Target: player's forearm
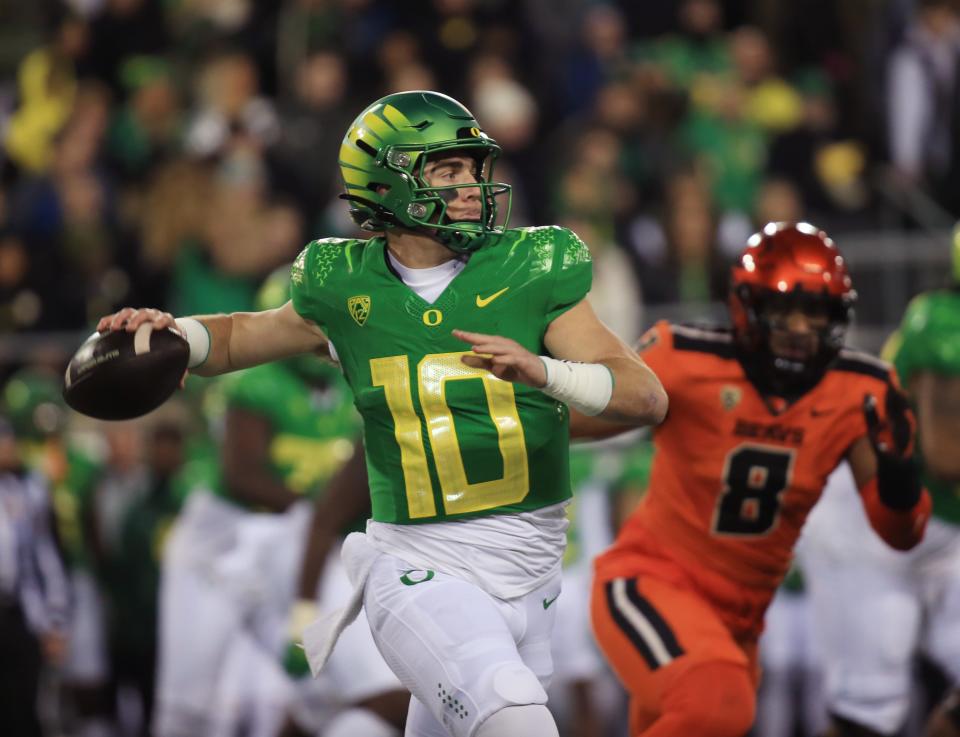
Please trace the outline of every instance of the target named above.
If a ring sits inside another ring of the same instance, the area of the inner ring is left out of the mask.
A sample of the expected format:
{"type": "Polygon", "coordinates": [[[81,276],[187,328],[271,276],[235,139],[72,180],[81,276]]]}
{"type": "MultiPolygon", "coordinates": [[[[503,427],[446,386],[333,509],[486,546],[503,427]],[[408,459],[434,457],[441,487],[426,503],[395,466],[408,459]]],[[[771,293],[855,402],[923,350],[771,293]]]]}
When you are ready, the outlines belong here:
{"type": "MultiPolygon", "coordinates": [[[[197,316],[192,318],[200,323],[207,332],[209,344],[205,359],[191,370],[201,376],[212,376],[261,364],[310,351],[320,352],[326,348],[326,339],[318,332],[311,332],[288,306],[279,309],[257,312],[237,312],[228,314],[197,316]]],[[[194,341],[190,339],[192,355],[195,349],[194,341]]]]}
{"type": "MultiPolygon", "coordinates": [[[[659,380],[638,355],[597,318],[586,299],[550,322],[544,337],[544,345],[550,356],[539,356],[546,371],[546,382],[541,386],[544,392],[584,414],[630,425],[653,425],[662,421],[667,412],[667,396],[659,380]]],[[[535,373],[528,371],[531,385],[540,387],[535,373]]]]}
{"type": "Polygon", "coordinates": [[[870,524],[886,543],[897,550],[909,550],[922,540],[932,505],[930,495],[922,485],[918,466],[912,456],[903,457],[890,452],[895,441],[881,437],[875,441],[870,434],[879,422],[871,396],[867,396],[864,403],[868,434],[854,442],[847,456],[861,495],[862,502],[870,524]]]}
{"type": "Polygon", "coordinates": [[[668,407],[668,397],[655,373],[642,360],[631,357],[616,357],[600,362],[611,371],[613,378],[613,391],[609,402],[606,407],[598,416],[606,420],[633,425],[657,425],[665,419],[668,407]]]}
{"type": "Polygon", "coordinates": [[[882,499],[877,478],[873,479],[860,490],[863,503],[870,524],[877,533],[888,545],[898,550],[910,550],[922,540],[932,507],[932,501],[926,489],[921,488],[919,496],[913,505],[907,507],[891,506],[882,499]]]}
{"type": "MultiPolygon", "coordinates": [[[[592,362],[563,361],[546,356],[539,356],[546,379],[537,384],[535,378],[530,382],[549,396],[563,402],[583,416],[597,419],[595,424],[615,423],[622,427],[660,424],[666,414],[667,397],[656,375],[641,361],[633,357],[619,356],[599,359],[592,362]]],[[[605,434],[617,434],[617,429],[605,434]]],[[[580,436],[592,434],[587,431],[580,436]]]]}
{"type": "Polygon", "coordinates": [[[862,493],[869,520],[874,528],[889,545],[899,550],[907,550],[919,543],[923,536],[926,523],[931,511],[931,500],[920,479],[919,469],[912,458],[897,458],[885,453],[877,453],[877,470],[875,478],[867,484],[862,493]]]}
{"type": "Polygon", "coordinates": [[[190,370],[202,376],[213,376],[256,365],[271,360],[269,345],[255,341],[251,344],[249,337],[251,320],[255,322],[258,318],[252,313],[234,313],[228,314],[193,316],[207,331],[209,344],[206,358],[197,366],[190,370]]]}

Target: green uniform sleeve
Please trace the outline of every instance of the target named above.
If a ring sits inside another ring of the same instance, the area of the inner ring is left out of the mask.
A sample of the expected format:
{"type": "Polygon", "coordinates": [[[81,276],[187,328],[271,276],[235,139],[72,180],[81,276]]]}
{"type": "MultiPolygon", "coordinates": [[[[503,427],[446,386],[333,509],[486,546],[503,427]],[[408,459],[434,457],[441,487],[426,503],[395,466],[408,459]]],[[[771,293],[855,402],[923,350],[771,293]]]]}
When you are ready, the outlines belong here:
{"type": "Polygon", "coordinates": [[[589,250],[580,237],[568,229],[557,226],[555,236],[558,242],[557,255],[557,262],[554,267],[555,279],[550,301],[547,308],[547,320],[548,324],[582,300],[590,290],[592,281],[592,262],[589,250]]]}
{"type": "Polygon", "coordinates": [[[316,296],[314,286],[310,277],[312,256],[317,242],[311,242],[302,250],[295,260],[291,268],[291,277],[290,292],[293,305],[298,314],[307,319],[315,320],[319,305],[316,296]]]}
{"type": "Polygon", "coordinates": [[[325,327],[328,318],[325,286],[333,271],[344,266],[348,266],[346,253],[347,247],[352,241],[334,238],[313,241],[299,254],[291,268],[291,297],[295,310],[303,317],[325,327]]]}

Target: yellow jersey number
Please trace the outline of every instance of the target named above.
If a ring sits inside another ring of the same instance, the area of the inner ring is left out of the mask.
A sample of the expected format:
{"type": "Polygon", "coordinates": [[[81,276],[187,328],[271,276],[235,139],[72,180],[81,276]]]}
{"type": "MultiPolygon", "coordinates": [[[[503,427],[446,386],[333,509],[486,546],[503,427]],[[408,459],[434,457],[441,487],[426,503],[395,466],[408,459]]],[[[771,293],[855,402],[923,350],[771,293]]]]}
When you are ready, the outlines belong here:
{"type": "MultiPolygon", "coordinates": [[[[469,351],[426,355],[416,368],[417,389],[432,448],[445,514],[463,514],[518,503],[527,496],[529,489],[528,463],[523,430],[518,416],[513,385],[494,376],[486,370],[465,365],[460,359],[469,351]],[[496,428],[504,472],[501,478],[475,483],[468,482],[461,454],[452,412],[446,402],[444,387],[447,381],[480,380],[485,391],[491,420],[496,428]]],[[[423,440],[421,419],[414,409],[408,358],[405,354],[370,360],[373,385],[384,387],[385,397],[395,425],[395,436],[400,449],[409,517],[413,519],[436,516],[437,512],[423,440]]]]}

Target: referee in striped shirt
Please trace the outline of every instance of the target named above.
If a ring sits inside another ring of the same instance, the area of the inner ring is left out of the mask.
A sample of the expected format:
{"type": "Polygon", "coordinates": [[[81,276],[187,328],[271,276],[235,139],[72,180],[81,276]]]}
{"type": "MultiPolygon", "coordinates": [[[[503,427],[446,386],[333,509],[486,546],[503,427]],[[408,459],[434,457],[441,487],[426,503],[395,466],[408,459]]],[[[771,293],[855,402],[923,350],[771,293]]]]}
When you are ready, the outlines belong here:
{"type": "Polygon", "coordinates": [[[19,737],[40,737],[41,731],[37,713],[38,684],[43,660],[58,666],[65,653],[69,596],[68,581],[53,533],[53,522],[47,485],[42,478],[27,471],[20,458],[12,428],[4,418],[0,416],[0,724],[2,733],[19,737]]]}

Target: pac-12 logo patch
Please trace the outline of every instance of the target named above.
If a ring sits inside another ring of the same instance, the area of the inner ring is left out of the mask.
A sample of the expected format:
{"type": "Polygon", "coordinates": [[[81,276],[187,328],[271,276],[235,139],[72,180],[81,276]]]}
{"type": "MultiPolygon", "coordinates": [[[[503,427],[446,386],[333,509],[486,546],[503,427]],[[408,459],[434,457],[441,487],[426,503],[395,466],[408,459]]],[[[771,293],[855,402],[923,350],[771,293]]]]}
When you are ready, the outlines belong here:
{"type": "Polygon", "coordinates": [[[357,295],[348,298],[347,303],[348,310],[351,316],[359,326],[363,326],[368,318],[371,307],[371,298],[366,295],[357,295]]]}
{"type": "Polygon", "coordinates": [[[724,410],[729,411],[735,408],[740,402],[742,398],[742,391],[739,387],[731,385],[727,385],[721,388],[720,395],[720,403],[724,410]]]}

